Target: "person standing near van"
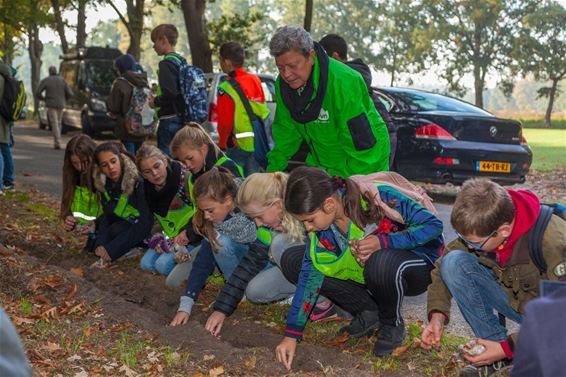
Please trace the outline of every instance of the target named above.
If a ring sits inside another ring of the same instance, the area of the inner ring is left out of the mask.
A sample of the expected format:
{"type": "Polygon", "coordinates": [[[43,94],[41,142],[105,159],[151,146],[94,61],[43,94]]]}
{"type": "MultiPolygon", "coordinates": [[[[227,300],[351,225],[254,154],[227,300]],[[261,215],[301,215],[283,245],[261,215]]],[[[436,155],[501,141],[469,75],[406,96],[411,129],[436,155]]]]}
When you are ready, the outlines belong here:
{"type": "Polygon", "coordinates": [[[114,82],[109,96],[107,102],[107,109],[111,117],[115,117],[117,121],[114,133],[116,138],[120,139],[128,152],[135,156],[142,143],[144,138],[135,136],[128,134],[125,123],[126,116],[131,106],[131,100],[135,87],[142,88],[148,88],[147,74],[140,71],[140,67],[133,56],[129,54],[125,54],[115,59],[114,64],[120,75],[114,82]]]}
{"type": "Polygon", "coordinates": [[[44,100],[47,112],[49,126],[51,127],[54,139],[54,149],[58,150],[61,149],[61,138],[62,116],[62,111],[66,104],[66,100],[74,94],[63,78],[57,74],[57,68],[54,66],[49,66],[49,76],[43,79],[40,83],[35,96],[40,100],[44,100]]]}
{"type": "Polygon", "coordinates": [[[260,167],[254,156],[254,137],[253,128],[244,104],[230,81],[235,80],[243,93],[250,102],[263,103],[264,113],[270,112],[265,105],[265,98],[259,77],[244,70],[243,66],[245,58],[244,48],[238,42],[228,42],[220,45],[220,63],[222,71],[227,74],[229,79],[221,83],[218,88],[218,100],[217,104],[218,114],[218,130],[219,138],[218,143],[221,148],[227,151],[227,155],[244,169],[245,177],[258,171],[260,167]]]}

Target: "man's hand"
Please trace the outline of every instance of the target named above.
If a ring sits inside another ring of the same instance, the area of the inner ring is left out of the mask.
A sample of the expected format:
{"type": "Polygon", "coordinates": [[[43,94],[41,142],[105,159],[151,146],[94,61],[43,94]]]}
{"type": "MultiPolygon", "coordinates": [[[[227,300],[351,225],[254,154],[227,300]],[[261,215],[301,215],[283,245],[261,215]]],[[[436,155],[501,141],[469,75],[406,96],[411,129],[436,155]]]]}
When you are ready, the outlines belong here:
{"type": "Polygon", "coordinates": [[[284,337],[280,344],[276,348],[276,356],[277,360],[285,366],[288,371],[290,371],[293,360],[295,356],[297,341],[295,338],[284,337]]]}
{"type": "Polygon", "coordinates": [[[363,266],[365,263],[373,253],[381,249],[381,245],[376,235],[370,235],[361,240],[355,240],[350,242],[351,249],[352,253],[360,265],[363,266]]]}
{"type": "Polygon", "coordinates": [[[489,340],[481,339],[477,339],[477,343],[485,346],[486,350],[479,355],[475,356],[471,356],[464,353],[464,358],[473,364],[477,366],[486,365],[491,364],[499,360],[506,358],[503,348],[499,342],[489,340]]]}
{"type": "Polygon", "coordinates": [[[433,347],[437,349],[440,347],[440,342],[443,331],[444,324],[445,318],[444,314],[437,312],[433,313],[430,321],[426,328],[423,331],[421,338],[421,347],[425,349],[429,350],[433,347]]]}
{"type": "Polygon", "coordinates": [[[67,231],[72,231],[75,227],[77,224],[77,219],[73,216],[67,216],[64,221],[64,229],[67,231]]]}
{"type": "Polygon", "coordinates": [[[227,316],[223,313],[218,311],[214,311],[210,316],[207,321],[205,325],[205,329],[210,332],[213,336],[218,337],[220,333],[224,321],[226,317],[227,316]]]}
{"type": "Polygon", "coordinates": [[[189,313],[182,311],[178,311],[173,319],[170,324],[170,326],[174,326],[183,325],[187,323],[189,319],[190,315],[189,313]]]}
{"type": "Polygon", "coordinates": [[[111,258],[104,246],[98,246],[95,250],[95,254],[101,258],[106,262],[110,262],[111,260],[111,258]]]}

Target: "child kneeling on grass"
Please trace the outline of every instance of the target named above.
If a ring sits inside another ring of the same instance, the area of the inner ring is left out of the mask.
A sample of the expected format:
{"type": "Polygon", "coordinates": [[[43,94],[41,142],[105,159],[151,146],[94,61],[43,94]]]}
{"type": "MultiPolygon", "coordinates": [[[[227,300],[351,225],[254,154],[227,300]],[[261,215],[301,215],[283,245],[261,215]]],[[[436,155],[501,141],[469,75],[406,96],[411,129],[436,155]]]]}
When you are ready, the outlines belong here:
{"type": "Polygon", "coordinates": [[[432,272],[432,282],[428,290],[428,313],[429,323],[422,333],[422,346],[427,349],[439,346],[444,326],[448,322],[451,299],[455,300],[464,317],[486,350],[477,356],[464,356],[471,364],[461,370],[460,376],[488,376],[510,363],[516,341],[516,334],[507,335],[507,329],[498,319],[497,312],[516,322],[521,322],[524,305],[539,294],[538,289],[541,276],[551,280],[566,279],[566,223],[556,215],[552,215],[542,238],[542,253],[547,265],[546,271],[540,271],[531,259],[529,253],[529,237],[541,210],[539,199],[531,192],[520,190],[508,190],[483,177],[465,182],[456,199],[451,216],[451,222],[459,237],[449,244],[442,258],[438,259],[432,272]]]}
{"type": "Polygon", "coordinates": [[[388,355],[403,342],[406,333],[401,311],[402,300],[405,295],[411,296],[423,293],[430,282],[430,272],[443,247],[442,222],[430,210],[404,194],[393,185],[381,184],[370,176],[358,176],[349,178],[331,177],[323,170],[311,167],[301,167],[292,171],[289,177],[285,197],[285,208],[297,219],[303,222],[310,235],[305,249],[291,249],[282,254],[281,267],[287,279],[298,284],[292,305],[287,317],[285,336],[276,349],[276,358],[289,370],[296,353],[297,341],[301,339],[306,322],[318,296],[323,295],[355,316],[351,324],[343,329],[353,336],[371,335],[378,328],[377,340],[373,348],[374,354],[381,356],[388,355]]]}

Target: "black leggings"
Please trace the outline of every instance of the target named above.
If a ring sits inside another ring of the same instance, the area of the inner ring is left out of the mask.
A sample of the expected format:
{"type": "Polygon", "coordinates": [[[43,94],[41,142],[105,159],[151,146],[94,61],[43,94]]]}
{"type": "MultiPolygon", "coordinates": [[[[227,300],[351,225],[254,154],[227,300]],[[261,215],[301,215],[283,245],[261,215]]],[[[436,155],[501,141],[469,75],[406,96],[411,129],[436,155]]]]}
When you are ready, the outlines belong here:
{"type": "MultiPolygon", "coordinates": [[[[355,315],[365,310],[374,311],[379,310],[380,322],[390,325],[396,325],[402,321],[401,312],[402,301],[404,296],[415,296],[424,293],[431,282],[430,272],[433,267],[415,254],[406,250],[398,250],[386,249],[373,253],[366,263],[364,271],[365,285],[349,280],[344,280],[328,277],[324,278],[320,294],[330,299],[336,304],[345,310],[355,315]]],[[[305,245],[290,248],[284,252],[281,261],[281,268],[286,278],[296,285],[305,251],[305,245]]]]}

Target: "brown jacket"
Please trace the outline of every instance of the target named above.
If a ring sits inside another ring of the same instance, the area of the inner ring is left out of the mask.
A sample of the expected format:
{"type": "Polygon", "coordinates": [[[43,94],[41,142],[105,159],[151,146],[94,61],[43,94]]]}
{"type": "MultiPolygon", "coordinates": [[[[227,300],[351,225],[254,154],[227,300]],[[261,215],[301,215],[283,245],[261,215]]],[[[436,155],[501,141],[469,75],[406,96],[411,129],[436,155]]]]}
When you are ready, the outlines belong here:
{"type": "Polygon", "coordinates": [[[133,90],[133,86],[140,87],[148,87],[147,77],[146,73],[140,73],[129,71],[127,71],[115,80],[112,86],[111,92],[107,100],[107,111],[117,118],[116,126],[114,131],[115,137],[121,140],[132,141],[142,141],[144,138],[136,138],[127,134],[125,127],[125,117],[130,108],[131,98],[133,90]]]}
{"type": "MultiPolygon", "coordinates": [[[[508,295],[510,303],[514,310],[522,313],[526,303],[539,295],[539,283],[541,279],[556,280],[566,277],[566,227],[563,219],[553,215],[544,233],[542,247],[544,257],[548,267],[546,272],[541,275],[529,256],[527,238],[528,233],[519,239],[515,245],[511,257],[505,267],[499,267],[495,260],[489,257],[489,253],[478,254],[480,263],[494,270],[500,284],[508,295]]],[[[435,269],[431,272],[432,282],[428,288],[428,300],[427,311],[429,315],[433,312],[441,312],[449,318],[451,299],[450,292],[444,283],[440,274],[440,267],[444,258],[440,257],[435,264],[435,269]]],[[[453,250],[470,250],[456,239],[446,246],[444,254],[448,253],[453,250]]]]}

